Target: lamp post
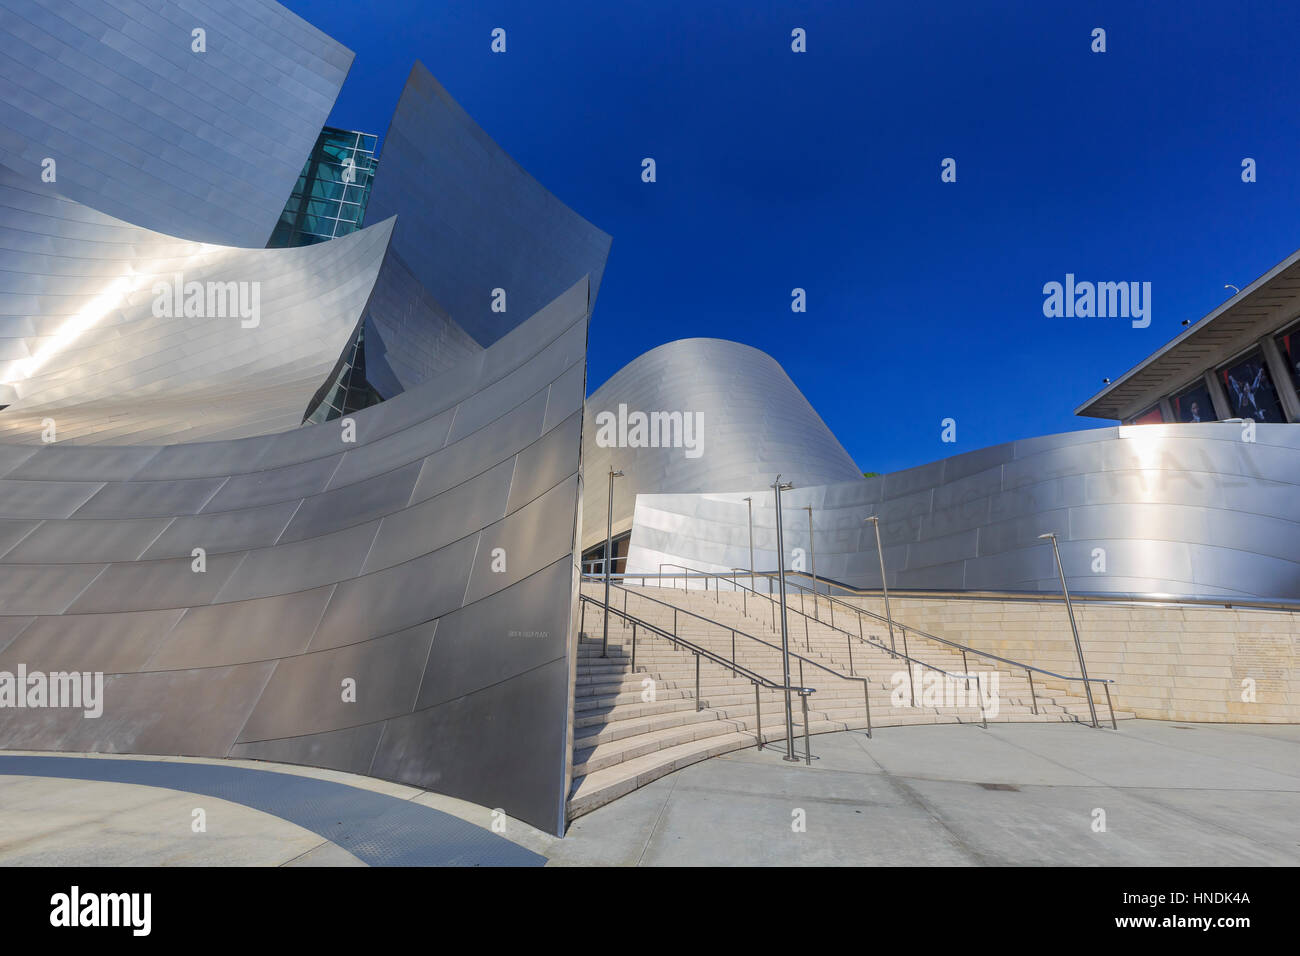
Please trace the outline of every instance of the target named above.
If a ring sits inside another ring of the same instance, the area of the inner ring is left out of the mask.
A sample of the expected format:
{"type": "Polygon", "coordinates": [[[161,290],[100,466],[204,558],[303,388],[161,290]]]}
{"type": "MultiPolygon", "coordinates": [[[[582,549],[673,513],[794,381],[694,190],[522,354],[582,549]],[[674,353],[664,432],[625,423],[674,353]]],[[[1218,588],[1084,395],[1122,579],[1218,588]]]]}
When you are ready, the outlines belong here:
{"type": "Polygon", "coordinates": [[[611,467],[608,478],[607,535],[604,557],[604,602],[602,648],[601,658],[607,657],[610,581],[612,562],[612,507],[613,483],[615,478],[620,478],[624,476],[621,471],[614,471],[611,467]]]}
{"type": "Polygon", "coordinates": [[[885,571],[885,567],[878,523],[878,516],[872,515],[865,517],[863,522],[869,522],[873,525],[879,558],[882,587],[891,646],[891,650],[895,650],[895,641],[885,571]]]}
{"type": "Polygon", "coordinates": [[[749,568],[751,572],[751,589],[756,593],[755,571],[753,541],[752,497],[747,497],[743,499],[748,506],[749,547],[749,568]]]}
{"type": "Polygon", "coordinates": [[[1085,662],[1075,616],[1073,611],[1071,598],[1067,586],[1055,533],[1046,533],[1038,536],[1042,539],[1051,539],[1053,551],[1069,616],[1082,677],[1090,710],[1093,728],[1099,727],[1091,688],[1087,675],[1085,662]]]}
{"type": "Polygon", "coordinates": [[[808,513],[810,548],[811,569],[813,581],[814,601],[814,614],[815,620],[820,620],[819,615],[819,598],[818,581],[816,573],[815,558],[815,545],[813,527],[813,509],[811,505],[803,507],[808,513]]]}
{"type": "Polygon", "coordinates": [[[793,488],[793,482],[781,483],[779,473],[771,486],[774,490],[776,517],[777,547],[781,630],[783,660],[785,711],[787,738],[787,755],[782,759],[793,762],[797,761],[793,748],[793,734],[792,703],[790,687],[790,667],[788,643],[786,592],[784,569],[784,551],[782,517],[781,492],[793,488]]]}

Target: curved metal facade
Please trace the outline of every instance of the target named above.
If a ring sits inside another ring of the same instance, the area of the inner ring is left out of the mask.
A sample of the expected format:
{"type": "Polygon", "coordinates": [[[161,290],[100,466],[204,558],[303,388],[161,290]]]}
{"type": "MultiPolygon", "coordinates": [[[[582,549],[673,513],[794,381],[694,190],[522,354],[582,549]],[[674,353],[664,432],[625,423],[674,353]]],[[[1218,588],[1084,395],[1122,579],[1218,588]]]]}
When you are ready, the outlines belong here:
{"type": "Polygon", "coordinates": [[[392,247],[368,315],[366,338],[368,373],[385,394],[426,381],[494,342],[584,276],[589,280],[594,304],[612,239],[559,201],[502,150],[453,99],[423,65],[417,62],[409,75],[383,143],[382,156],[367,209],[370,223],[397,214],[392,247]],[[505,290],[505,311],[494,311],[493,289],[505,290]]]}
{"type": "Polygon", "coordinates": [[[385,254],[394,224],[389,220],[335,241],[293,249],[244,249],[179,239],[123,222],[56,194],[50,187],[0,168],[0,363],[0,442],[48,442],[47,423],[53,421],[57,441],[130,443],[192,441],[262,434],[298,426],[309,401],[356,330],[385,254]],[[199,283],[196,306],[215,315],[185,315],[190,283],[199,283]],[[241,289],[247,316],[239,310],[241,289]]]}
{"type": "MultiPolygon", "coordinates": [[[[805,505],[813,505],[816,565],[818,574],[857,587],[880,587],[878,557],[867,515],[878,514],[890,587],[923,589],[1060,591],[1050,546],[1037,535],[1056,531],[1070,588],[1091,593],[1126,593],[1300,599],[1300,426],[1257,424],[1254,441],[1244,441],[1241,424],[1116,426],[1043,437],[994,446],[881,477],[819,486],[797,486],[784,496],[786,547],[810,550],[805,505]]],[[[642,495],[637,503],[627,571],[657,571],[659,561],[673,561],[709,571],[749,566],[745,493],[699,495],[642,495]]],[[[770,487],[754,483],[755,562],[762,571],[776,568],[773,494],[770,487]]]]}
{"type": "Polygon", "coordinates": [[[568,638],[577,585],[574,543],[580,519],[579,472],[589,290],[584,280],[490,348],[433,382],[354,415],[355,441],[347,441],[346,420],[236,441],[133,447],[0,446],[0,670],[106,672],[104,716],[87,720],[79,710],[0,710],[0,748],[254,757],[374,774],[496,807],[539,827],[562,832],[568,779],[574,666],[568,638]],[[196,570],[194,548],[204,548],[204,569],[196,570]]]}
{"type": "Polygon", "coordinates": [[[670,491],[677,493],[747,491],[768,486],[778,473],[798,486],[858,479],[862,473],[780,365],[766,353],[746,345],[721,339],[696,338],[675,341],[646,352],[615,374],[588,399],[584,436],[585,472],[590,478],[584,502],[584,548],[604,540],[607,505],[606,476],[611,469],[624,471],[626,477],[614,482],[614,533],[628,529],[637,495],[670,491]],[[601,447],[596,418],[606,411],[617,416],[620,404],[632,411],[702,413],[702,445],[698,457],[688,457],[682,447],[601,447]]]}
{"type": "Polygon", "coordinates": [[[351,64],[353,53],[272,0],[188,0],[185,4],[125,0],[0,0],[0,163],[31,182],[40,183],[45,159],[55,160],[55,188],[64,196],[136,225],[194,241],[263,248],[332,107],[351,64]],[[206,50],[194,52],[192,30],[206,30],[206,50]]]}

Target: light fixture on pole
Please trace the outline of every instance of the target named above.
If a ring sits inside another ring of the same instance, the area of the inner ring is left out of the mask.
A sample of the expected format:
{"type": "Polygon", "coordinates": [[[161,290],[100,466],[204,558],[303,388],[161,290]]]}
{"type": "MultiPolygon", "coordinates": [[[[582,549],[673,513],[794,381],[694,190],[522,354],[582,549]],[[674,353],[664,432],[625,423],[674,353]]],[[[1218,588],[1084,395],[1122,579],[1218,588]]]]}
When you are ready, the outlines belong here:
{"type": "Polygon", "coordinates": [[[610,581],[610,577],[613,560],[612,555],[612,509],[613,483],[615,478],[620,478],[624,476],[621,471],[615,471],[611,468],[609,472],[608,481],[607,534],[604,556],[604,603],[602,645],[601,658],[607,657],[610,581]]]}
{"type": "Polygon", "coordinates": [[[1050,532],[1037,536],[1041,539],[1050,539],[1070,620],[1083,682],[1090,710],[1093,728],[1099,727],[1090,683],[1087,675],[1085,662],[1075,616],[1073,611],[1071,597],[1067,586],[1060,555],[1056,534],[1050,532]]]}
{"type": "Polygon", "coordinates": [[[882,581],[882,589],[889,633],[891,650],[895,650],[895,642],[886,577],[884,560],[879,529],[878,516],[870,515],[862,520],[872,523],[874,529],[882,581]]]}
{"type": "Polygon", "coordinates": [[[816,573],[815,556],[815,548],[813,526],[813,507],[809,505],[804,507],[808,514],[811,568],[813,582],[814,602],[814,614],[815,620],[819,620],[819,598],[818,581],[816,573]]]}
{"type": "Polygon", "coordinates": [[[776,517],[777,549],[783,667],[787,749],[786,761],[796,761],[793,746],[793,732],[792,703],[790,685],[790,665],[788,643],[786,592],[784,568],[784,552],[781,491],[793,489],[793,482],[782,483],[778,474],[772,486],[774,490],[776,517]]]}
{"type": "Polygon", "coordinates": [[[749,568],[751,572],[751,590],[756,592],[755,579],[754,549],[753,546],[753,526],[752,509],[753,501],[752,497],[745,497],[743,500],[748,504],[749,550],[749,568]]]}

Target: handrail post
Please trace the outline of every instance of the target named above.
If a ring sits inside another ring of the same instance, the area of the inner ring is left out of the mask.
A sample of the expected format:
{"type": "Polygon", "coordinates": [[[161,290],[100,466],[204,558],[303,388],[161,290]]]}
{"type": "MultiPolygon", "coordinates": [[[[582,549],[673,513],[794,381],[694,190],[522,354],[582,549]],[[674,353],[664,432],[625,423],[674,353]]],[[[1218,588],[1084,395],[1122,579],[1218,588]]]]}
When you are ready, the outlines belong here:
{"type": "Polygon", "coordinates": [[[772,486],[774,491],[777,540],[778,571],[781,606],[781,624],[786,736],[787,752],[784,759],[792,762],[798,760],[794,755],[792,704],[790,685],[790,673],[786,586],[784,568],[784,549],[781,492],[793,488],[793,483],[788,482],[783,485],[778,474],[772,486]]]}
{"type": "Polygon", "coordinates": [[[1032,671],[1026,668],[1026,672],[1028,677],[1031,693],[1031,699],[1034,716],[1038,714],[1036,702],[1036,693],[1034,687],[1032,671]]]}
{"type": "Polygon", "coordinates": [[[978,702],[980,710],[983,728],[987,731],[987,720],[984,707],[980,675],[976,675],[977,692],[978,702]]]}
{"type": "Polygon", "coordinates": [[[735,641],[736,633],[733,628],[731,631],[731,658],[733,674],[734,678],[736,675],[736,660],[735,641]]]}
{"type": "Polygon", "coordinates": [[[877,547],[882,581],[882,590],[891,644],[891,648],[894,647],[894,631],[887,586],[885,567],[879,529],[878,516],[872,515],[863,520],[870,521],[873,525],[877,547]]]}
{"type": "Polygon", "coordinates": [[[901,628],[905,648],[904,653],[909,679],[909,685],[910,689],[912,706],[917,707],[914,684],[912,665],[908,648],[906,635],[907,631],[905,627],[901,628]]]}
{"type": "Polygon", "coordinates": [[[755,692],[756,722],[756,737],[758,750],[763,750],[763,744],[761,728],[761,710],[759,684],[755,681],[753,684],[755,692]]]}
{"type": "Polygon", "coordinates": [[[870,711],[869,692],[869,679],[863,677],[864,701],[867,724],[867,734],[870,739],[872,736],[872,728],[870,711]]]}
{"type": "Polygon", "coordinates": [[[697,713],[701,710],[700,689],[700,662],[701,658],[698,652],[695,655],[695,695],[697,704],[696,709],[697,713]]]}
{"type": "Polygon", "coordinates": [[[811,568],[813,581],[814,607],[814,615],[816,620],[820,621],[819,610],[818,590],[815,559],[815,543],[813,527],[813,510],[810,504],[803,509],[808,512],[810,547],[811,568]]]}
{"type": "Polygon", "coordinates": [[[804,724],[805,749],[805,762],[808,767],[811,763],[810,738],[807,693],[801,693],[803,722],[804,724]]]}
{"type": "Polygon", "coordinates": [[[580,639],[585,633],[585,615],[587,603],[585,600],[580,602],[581,606],[580,615],[580,622],[579,635],[580,639]]]}
{"type": "Polygon", "coordinates": [[[632,644],[631,667],[632,674],[636,672],[636,668],[637,626],[634,621],[632,624],[632,644]]]}
{"type": "Polygon", "coordinates": [[[1117,726],[1110,695],[1108,682],[1102,684],[1106,694],[1108,708],[1111,718],[1113,730],[1117,730],[1117,726]]]}
{"type": "Polygon", "coordinates": [[[755,568],[753,541],[753,525],[752,508],[753,502],[752,497],[746,497],[745,500],[748,506],[749,548],[749,568],[751,575],[751,590],[756,588],[754,576],[755,568]]]}
{"type": "Polygon", "coordinates": [[[1086,667],[1077,625],[1059,551],[1055,532],[1040,535],[1039,538],[1050,538],[1071,625],[1082,677],[1089,706],[1093,728],[1098,728],[1098,721],[1090,683],[1087,676],[1086,667]]]}
{"type": "Polygon", "coordinates": [[[965,649],[962,649],[963,669],[966,678],[965,682],[967,692],[969,689],[970,678],[966,652],[965,649]]]}
{"type": "Polygon", "coordinates": [[[850,668],[850,675],[855,676],[853,657],[852,650],[851,636],[846,633],[846,643],[850,668]]]}
{"type": "Polygon", "coordinates": [[[604,608],[601,658],[607,658],[610,578],[612,567],[612,510],[613,482],[615,478],[624,476],[621,471],[614,471],[611,466],[608,475],[607,537],[604,554],[604,608]]]}

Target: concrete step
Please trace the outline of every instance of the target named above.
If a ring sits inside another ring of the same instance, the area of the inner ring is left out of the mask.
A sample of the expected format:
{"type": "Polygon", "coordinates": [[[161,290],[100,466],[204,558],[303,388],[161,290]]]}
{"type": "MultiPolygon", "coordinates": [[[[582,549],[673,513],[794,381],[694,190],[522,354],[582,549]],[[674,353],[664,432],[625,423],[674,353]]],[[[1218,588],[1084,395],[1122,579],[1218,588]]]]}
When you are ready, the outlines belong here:
{"type": "MultiPolygon", "coordinates": [[[[570,820],[677,769],[721,753],[756,745],[759,723],[751,681],[706,658],[699,663],[699,697],[697,701],[695,654],[639,628],[632,670],[632,630],[617,614],[611,615],[606,656],[601,656],[601,610],[589,604],[579,642],[575,693],[574,778],[569,807],[570,820]],[[642,701],[645,678],[654,680],[655,701],[642,701]]],[[[791,653],[804,656],[802,683],[818,690],[809,700],[808,729],[813,735],[867,726],[860,681],[843,679],[812,665],[813,661],[847,676],[851,651],[854,675],[866,678],[871,692],[872,724],[878,727],[942,723],[980,723],[979,707],[896,707],[889,703],[896,673],[908,667],[882,647],[888,636],[868,623],[863,631],[881,644],[865,643],[824,623],[791,616],[791,653]]],[[[783,672],[779,632],[771,627],[763,605],[751,599],[748,614],[739,595],[648,588],[649,595],[677,606],[676,633],[683,639],[730,661],[734,651],[737,664],[775,682],[783,672]]],[[[999,711],[988,723],[1017,721],[1040,722],[1088,720],[1086,699],[1059,687],[1036,685],[1037,715],[1025,675],[969,656],[964,666],[960,651],[915,637],[907,648],[916,658],[950,673],[997,671],[999,675],[999,711]]],[[[762,687],[759,698],[763,740],[777,742],[784,739],[784,693],[762,687]]],[[[652,625],[672,631],[674,611],[634,593],[627,598],[628,611],[652,625]]],[[[794,699],[795,736],[802,736],[802,709],[794,699]]],[[[800,683],[798,657],[792,659],[792,681],[800,683]]],[[[611,605],[622,608],[621,591],[611,605]]],[[[1098,717],[1109,719],[1102,704],[1098,717]]],[[[601,591],[584,585],[585,594],[601,591]]]]}

